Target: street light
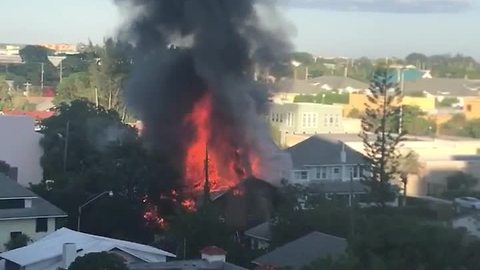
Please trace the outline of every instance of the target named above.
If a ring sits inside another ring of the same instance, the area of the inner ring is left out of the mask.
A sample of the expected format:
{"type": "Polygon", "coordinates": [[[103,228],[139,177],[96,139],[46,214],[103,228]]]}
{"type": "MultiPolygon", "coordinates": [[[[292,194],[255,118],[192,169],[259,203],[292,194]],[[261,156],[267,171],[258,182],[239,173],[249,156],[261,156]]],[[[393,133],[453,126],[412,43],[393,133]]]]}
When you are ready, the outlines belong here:
{"type": "Polygon", "coordinates": [[[79,206],[78,210],[77,225],[77,231],[80,232],[81,221],[81,217],[82,209],[86,206],[103,196],[108,194],[108,196],[112,197],[113,195],[113,191],[105,191],[95,196],[80,206],[79,206]]]}

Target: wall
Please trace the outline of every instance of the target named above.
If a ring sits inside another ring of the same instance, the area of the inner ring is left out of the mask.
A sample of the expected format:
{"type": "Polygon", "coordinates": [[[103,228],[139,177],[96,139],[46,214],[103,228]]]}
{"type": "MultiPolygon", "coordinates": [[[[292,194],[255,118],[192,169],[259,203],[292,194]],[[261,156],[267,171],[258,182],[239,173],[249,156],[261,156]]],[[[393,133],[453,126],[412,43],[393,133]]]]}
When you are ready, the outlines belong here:
{"type": "Polygon", "coordinates": [[[269,118],[269,122],[278,127],[281,132],[292,134],[298,133],[303,134],[337,133],[343,132],[342,106],[311,103],[288,103],[286,104],[271,104],[269,118]]]}
{"type": "Polygon", "coordinates": [[[18,181],[22,186],[27,186],[31,183],[37,184],[42,180],[43,172],[40,163],[40,159],[43,154],[43,151],[39,143],[42,136],[41,134],[34,131],[34,121],[32,118],[24,116],[10,116],[0,115],[0,125],[1,129],[0,136],[0,160],[7,162],[10,166],[18,168],[18,181]]]}
{"type": "Polygon", "coordinates": [[[480,118],[480,98],[476,97],[470,97],[468,98],[464,98],[464,104],[463,111],[467,119],[471,119],[480,118]]]}
{"type": "Polygon", "coordinates": [[[4,220],[0,220],[0,252],[5,251],[4,244],[10,240],[10,232],[21,232],[27,235],[34,241],[39,239],[49,233],[55,231],[55,218],[48,218],[48,232],[36,232],[36,219],[26,219],[4,220]]]}
{"type": "MultiPolygon", "coordinates": [[[[423,111],[427,112],[435,110],[436,106],[436,100],[434,96],[418,97],[404,96],[402,100],[402,104],[406,106],[417,106],[423,111]]],[[[366,103],[369,103],[369,101],[366,94],[356,93],[350,93],[349,100],[349,104],[346,105],[344,111],[344,116],[347,116],[350,111],[355,108],[362,112],[366,110],[366,103]]]]}

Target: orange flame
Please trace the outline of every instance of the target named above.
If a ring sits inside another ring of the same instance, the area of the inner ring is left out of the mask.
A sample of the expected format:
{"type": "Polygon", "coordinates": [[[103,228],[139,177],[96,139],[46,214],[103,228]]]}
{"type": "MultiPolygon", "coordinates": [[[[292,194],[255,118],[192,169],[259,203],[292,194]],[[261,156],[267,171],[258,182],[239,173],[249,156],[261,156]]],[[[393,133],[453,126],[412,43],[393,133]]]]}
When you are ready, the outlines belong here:
{"type": "Polygon", "coordinates": [[[213,124],[212,97],[208,94],[200,99],[194,106],[191,113],[186,116],[184,123],[193,128],[193,139],[188,146],[184,162],[184,176],[187,186],[188,191],[197,192],[202,190],[205,179],[205,158],[208,144],[208,171],[210,187],[212,191],[227,189],[236,185],[240,180],[252,175],[252,167],[258,164],[258,158],[253,155],[248,153],[249,149],[238,149],[233,145],[232,140],[229,135],[228,125],[221,130],[214,130],[213,124]],[[246,157],[247,162],[241,162],[241,159],[246,157]]]}

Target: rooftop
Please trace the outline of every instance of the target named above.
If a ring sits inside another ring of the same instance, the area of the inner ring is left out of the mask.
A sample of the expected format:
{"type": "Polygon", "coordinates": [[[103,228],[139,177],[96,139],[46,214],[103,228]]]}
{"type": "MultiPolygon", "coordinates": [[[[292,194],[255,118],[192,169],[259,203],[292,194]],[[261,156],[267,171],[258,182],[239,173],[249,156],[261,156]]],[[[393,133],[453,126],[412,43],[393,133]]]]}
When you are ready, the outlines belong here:
{"type": "Polygon", "coordinates": [[[263,239],[261,240],[270,241],[271,239],[271,223],[269,222],[264,222],[260,224],[245,231],[245,235],[254,238],[263,239]]]}
{"type": "MultiPolygon", "coordinates": [[[[116,249],[120,250],[146,262],[156,262],[167,257],[175,257],[175,255],[165,251],[146,245],[120,240],[93,235],[70,230],[66,228],[62,228],[27,246],[6,252],[0,254],[0,258],[13,262],[23,267],[48,260],[55,260],[50,264],[57,264],[60,266],[62,259],[63,244],[68,243],[72,243],[76,245],[77,251],[77,256],[82,256],[86,254],[94,252],[109,251],[116,249]]],[[[57,269],[51,267],[48,269],[57,269]]]]}
{"type": "Polygon", "coordinates": [[[7,209],[0,209],[0,219],[20,219],[40,217],[66,217],[67,214],[55,206],[22,186],[13,180],[0,173],[0,200],[11,199],[24,199],[26,198],[31,199],[31,207],[7,209]]]}
{"type": "Polygon", "coordinates": [[[329,256],[335,257],[344,253],[347,247],[347,243],[346,239],[318,232],[313,232],[298,239],[288,243],[254,260],[253,263],[259,265],[270,265],[278,267],[293,269],[300,269],[321,258],[329,256]]]}
{"type": "Polygon", "coordinates": [[[282,91],[286,92],[308,94],[316,94],[322,91],[329,90],[328,88],[335,90],[345,89],[350,88],[362,90],[368,88],[368,84],[361,82],[351,78],[340,76],[323,76],[305,80],[296,80],[286,79],[282,80],[277,83],[277,87],[282,91]]]}
{"type": "Polygon", "coordinates": [[[330,165],[342,163],[341,156],[342,147],[344,148],[346,153],[346,164],[361,164],[365,163],[363,155],[342,143],[348,141],[333,135],[325,136],[321,135],[317,135],[309,138],[285,150],[291,155],[294,168],[301,168],[310,165],[330,165]]]}
{"type": "Polygon", "coordinates": [[[185,260],[155,263],[142,263],[130,264],[129,267],[130,270],[247,270],[247,269],[227,262],[217,261],[213,262],[209,262],[206,260],[202,260],[185,260]]]}

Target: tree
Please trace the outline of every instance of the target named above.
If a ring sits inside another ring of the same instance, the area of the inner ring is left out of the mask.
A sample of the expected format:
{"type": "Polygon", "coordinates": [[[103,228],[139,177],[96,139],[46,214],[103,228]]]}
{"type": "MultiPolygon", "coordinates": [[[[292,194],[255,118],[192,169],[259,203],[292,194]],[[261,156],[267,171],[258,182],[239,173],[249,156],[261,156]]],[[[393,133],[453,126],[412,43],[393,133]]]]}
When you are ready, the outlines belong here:
{"type": "Polygon", "coordinates": [[[73,73],[68,76],[62,80],[62,82],[58,85],[54,102],[58,105],[64,102],[70,102],[77,99],[87,99],[92,102],[95,102],[95,90],[92,88],[88,72],[79,72],[77,73],[73,73]]]}
{"type": "Polygon", "coordinates": [[[362,113],[357,108],[353,108],[348,114],[347,117],[352,118],[357,118],[361,119],[362,117],[362,113]]]}
{"type": "Polygon", "coordinates": [[[126,108],[121,101],[121,91],[127,78],[133,59],[131,55],[131,51],[132,49],[130,45],[115,41],[112,39],[107,39],[104,46],[98,53],[100,57],[100,61],[92,64],[89,70],[91,77],[91,81],[92,87],[98,88],[99,100],[99,104],[109,110],[115,110],[122,114],[122,118],[124,118],[126,108]]]}
{"type": "Polygon", "coordinates": [[[43,63],[44,76],[43,74],[44,81],[44,85],[55,85],[58,81],[58,74],[57,70],[49,60],[48,56],[53,54],[52,50],[41,46],[28,45],[19,51],[21,57],[24,64],[16,66],[11,70],[14,74],[24,76],[26,80],[30,82],[34,85],[40,85],[41,76],[41,67],[43,63]]]}
{"type": "Polygon", "coordinates": [[[57,109],[56,115],[42,122],[44,138],[40,142],[44,152],[41,161],[45,180],[55,181],[47,187],[46,181],[31,187],[38,194],[69,213],[68,227],[76,227],[77,210],[79,206],[93,196],[102,192],[112,190],[115,198],[105,198],[95,203],[95,207],[87,209],[82,216],[82,230],[101,235],[145,242],[149,236],[145,227],[142,223],[142,219],[144,208],[142,201],[146,195],[157,198],[160,193],[177,187],[172,184],[177,178],[168,171],[168,163],[159,159],[145,148],[136,131],[129,126],[122,123],[117,113],[113,111],[108,111],[85,100],[76,100],[69,104],[63,103],[57,109]],[[116,211],[120,204],[126,213],[116,211]],[[158,182],[159,176],[166,178],[158,182]]]}
{"type": "Polygon", "coordinates": [[[129,270],[123,258],[119,257],[118,255],[112,254],[105,252],[99,252],[97,253],[89,253],[83,256],[79,257],[69,266],[68,270],[83,270],[87,269],[92,270],[129,270]]]}
{"type": "Polygon", "coordinates": [[[13,104],[12,103],[12,98],[11,94],[9,90],[9,87],[6,82],[6,76],[0,74],[0,111],[4,109],[10,108],[13,104]]]}
{"type": "MultiPolygon", "coordinates": [[[[418,106],[403,106],[402,119],[402,127],[407,133],[412,135],[423,136],[430,135],[434,133],[436,129],[436,122],[426,119],[427,114],[421,110],[418,106]]],[[[394,117],[392,123],[391,129],[394,133],[398,128],[399,124],[399,117],[394,117]]]]}
{"type": "Polygon", "coordinates": [[[391,183],[397,179],[399,175],[398,168],[398,162],[400,155],[398,148],[406,133],[394,134],[388,130],[387,126],[389,119],[398,117],[398,109],[399,99],[401,102],[400,90],[397,83],[393,81],[392,77],[386,69],[379,69],[375,74],[370,86],[370,92],[365,115],[362,119],[362,129],[361,136],[364,145],[366,158],[368,165],[363,180],[370,188],[370,199],[384,207],[393,195],[392,187],[391,183]]]}
{"type": "Polygon", "coordinates": [[[8,242],[4,244],[6,249],[9,250],[11,250],[26,246],[28,245],[28,244],[31,240],[29,236],[25,234],[21,234],[11,238],[8,242]]]}

